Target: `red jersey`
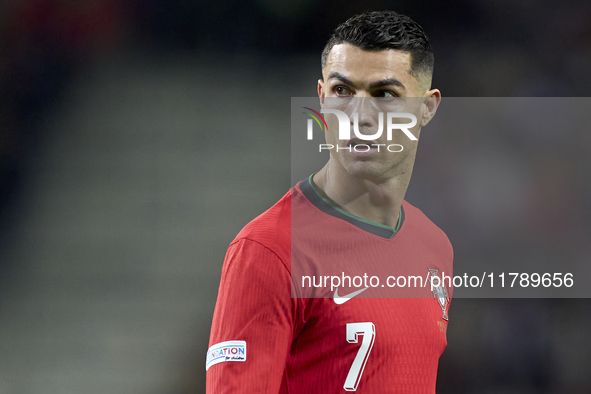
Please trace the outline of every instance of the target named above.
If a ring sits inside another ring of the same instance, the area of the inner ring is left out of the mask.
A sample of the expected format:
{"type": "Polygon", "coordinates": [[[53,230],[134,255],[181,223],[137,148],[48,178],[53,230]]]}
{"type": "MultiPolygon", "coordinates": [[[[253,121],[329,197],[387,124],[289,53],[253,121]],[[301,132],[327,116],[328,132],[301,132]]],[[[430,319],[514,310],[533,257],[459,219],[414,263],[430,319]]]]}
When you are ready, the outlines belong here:
{"type": "Polygon", "coordinates": [[[207,376],[207,393],[343,393],[349,391],[364,393],[435,393],[438,359],[445,348],[450,292],[443,286],[410,286],[404,292],[400,287],[412,276],[424,279],[443,274],[452,276],[453,250],[445,234],[418,209],[403,201],[398,225],[395,229],[348,214],[326,200],[315,190],[310,177],[296,186],[271,208],[248,224],[231,243],[225,258],[211,332],[206,364],[207,376]],[[341,281],[335,289],[337,275],[341,281]]]}

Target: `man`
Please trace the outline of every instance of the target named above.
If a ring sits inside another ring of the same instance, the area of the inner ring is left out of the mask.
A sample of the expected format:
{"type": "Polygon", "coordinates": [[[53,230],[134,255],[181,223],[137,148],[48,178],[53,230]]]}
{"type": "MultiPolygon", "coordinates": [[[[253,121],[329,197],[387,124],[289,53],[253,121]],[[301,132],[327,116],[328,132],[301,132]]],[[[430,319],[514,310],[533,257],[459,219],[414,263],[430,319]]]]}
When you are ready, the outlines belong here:
{"type": "Polygon", "coordinates": [[[439,90],[431,88],[433,57],[427,38],[420,26],[409,18],[390,11],[359,14],[338,27],[322,53],[322,79],[318,81],[318,94],[323,110],[340,108],[346,115],[356,116],[357,135],[347,140],[339,139],[337,117],[327,115],[326,143],[333,146],[328,163],[320,171],[297,185],[276,204],[245,227],[231,244],[226,255],[212,327],[206,367],[208,393],[338,393],[349,391],[368,393],[434,393],[439,358],[445,347],[450,293],[442,286],[428,287],[417,286],[408,293],[385,293],[393,282],[374,275],[380,283],[358,285],[345,278],[373,270],[380,275],[390,272],[398,277],[452,275],[452,248],[445,234],[416,209],[404,200],[416,154],[416,144],[421,128],[434,116],[441,97],[439,90]],[[408,112],[415,116],[416,124],[405,132],[375,133],[379,122],[375,116],[383,108],[397,108],[398,117],[408,112]],[[310,284],[312,277],[321,279],[328,273],[343,272],[343,281],[334,289],[329,285],[310,284]],[[384,148],[388,144],[404,147],[393,151],[384,148]]]}

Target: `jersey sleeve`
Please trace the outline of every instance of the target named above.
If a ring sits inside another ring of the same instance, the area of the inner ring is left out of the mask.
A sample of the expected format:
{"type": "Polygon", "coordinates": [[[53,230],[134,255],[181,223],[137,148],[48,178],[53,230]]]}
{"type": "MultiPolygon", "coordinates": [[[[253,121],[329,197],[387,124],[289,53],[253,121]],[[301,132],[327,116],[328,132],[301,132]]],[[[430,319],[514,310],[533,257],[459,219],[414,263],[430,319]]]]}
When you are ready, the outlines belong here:
{"type": "Polygon", "coordinates": [[[210,394],[237,393],[278,393],[280,388],[293,336],[293,328],[295,300],[291,298],[290,287],[291,280],[289,271],[285,263],[271,250],[256,241],[243,238],[231,244],[226,255],[222,271],[220,286],[211,329],[207,359],[206,392],[210,394]],[[244,352],[244,360],[240,357],[244,352]]]}

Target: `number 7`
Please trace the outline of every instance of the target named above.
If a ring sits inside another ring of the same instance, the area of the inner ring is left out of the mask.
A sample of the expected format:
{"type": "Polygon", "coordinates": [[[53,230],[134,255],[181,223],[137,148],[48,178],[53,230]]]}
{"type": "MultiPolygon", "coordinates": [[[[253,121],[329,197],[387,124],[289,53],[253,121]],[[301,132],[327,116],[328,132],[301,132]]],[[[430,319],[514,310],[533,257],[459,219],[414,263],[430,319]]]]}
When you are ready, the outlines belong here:
{"type": "Polygon", "coordinates": [[[369,322],[363,322],[359,323],[348,323],[346,326],[346,338],[349,343],[358,343],[358,336],[363,335],[362,343],[348,373],[344,386],[343,386],[346,391],[356,391],[368,358],[374,343],[375,333],[375,327],[373,323],[369,322]]]}

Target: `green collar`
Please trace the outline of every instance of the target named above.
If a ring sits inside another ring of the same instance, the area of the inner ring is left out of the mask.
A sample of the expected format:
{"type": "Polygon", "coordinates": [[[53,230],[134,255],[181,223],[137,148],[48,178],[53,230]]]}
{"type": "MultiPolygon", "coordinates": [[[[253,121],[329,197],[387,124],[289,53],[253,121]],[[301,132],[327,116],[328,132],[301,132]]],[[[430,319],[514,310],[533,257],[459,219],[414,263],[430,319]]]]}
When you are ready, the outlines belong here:
{"type": "Polygon", "coordinates": [[[318,208],[322,211],[330,215],[346,221],[358,227],[363,230],[387,239],[393,238],[399,230],[404,222],[405,216],[403,207],[401,205],[398,222],[395,229],[394,228],[353,215],[345,211],[326,198],[321,195],[314,185],[312,178],[314,173],[300,183],[300,188],[307,199],[318,208]]]}

